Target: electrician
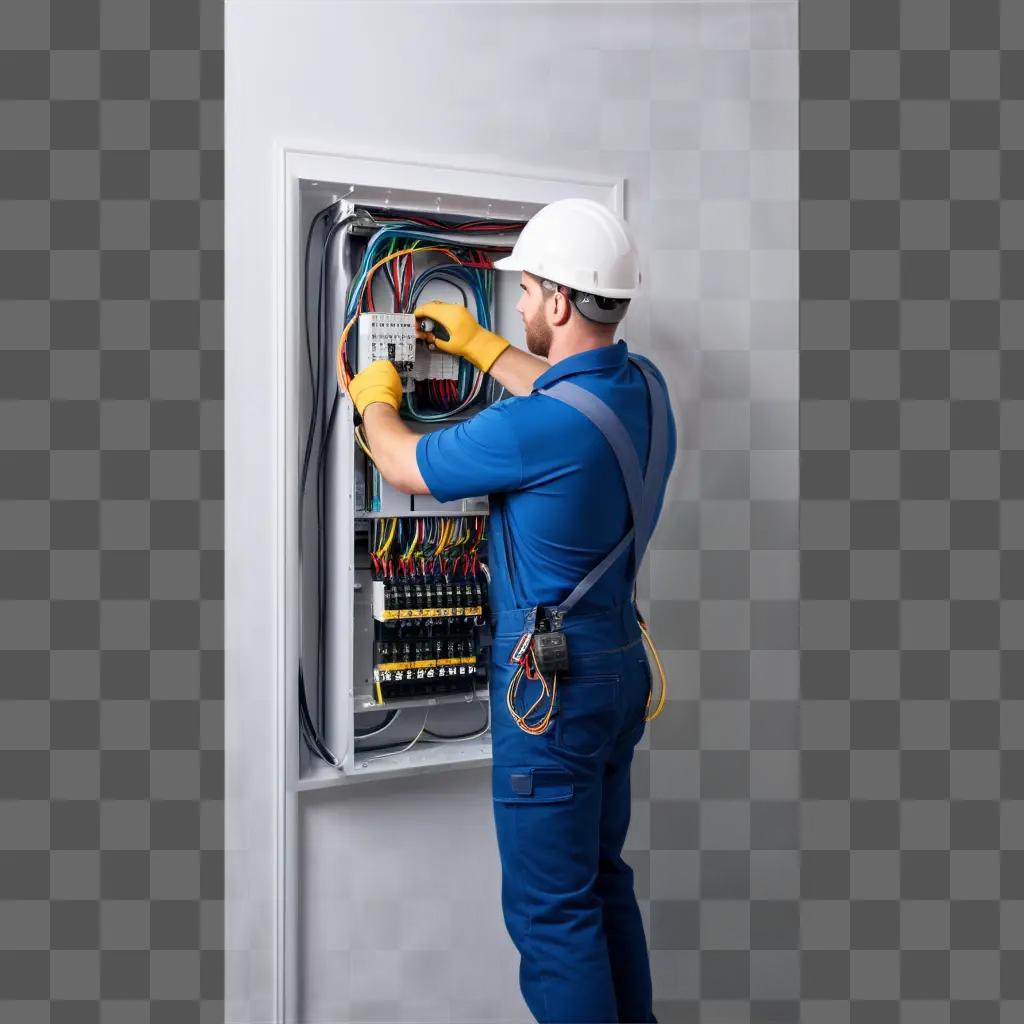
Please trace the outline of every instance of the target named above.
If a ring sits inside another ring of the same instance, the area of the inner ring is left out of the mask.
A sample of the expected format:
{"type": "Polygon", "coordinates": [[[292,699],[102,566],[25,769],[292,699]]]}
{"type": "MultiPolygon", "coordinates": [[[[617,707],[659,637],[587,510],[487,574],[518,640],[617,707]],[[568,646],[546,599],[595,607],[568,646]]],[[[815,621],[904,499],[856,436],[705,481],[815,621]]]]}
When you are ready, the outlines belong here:
{"type": "Polygon", "coordinates": [[[647,944],[629,865],[621,856],[630,816],[630,769],[634,748],[644,732],[653,684],[633,595],[635,573],[662,504],[676,445],[675,427],[662,376],[613,335],[640,283],[638,255],[624,220],[594,200],[568,199],[546,205],[525,225],[510,255],[495,262],[495,268],[522,272],[517,310],[523,316],[528,353],[480,326],[464,306],[430,301],[414,311],[444,327],[448,337],[418,330],[418,334],[491,374],[511,395],[464,421],[420,436],[400,421],[401,380],[390,361],[376,361],[350,381],[349,394],[362,417],[373,458],[386,481],[408,494],[431,494],[441,502],[486,493],[491,501],[488,552],[493,640],[490,688],[492,715],[492,803],[502,870],[502,908],[505,924],[520,955],[519,982],[525,1001],[538,1022],[654,1022],[647,944]],[[545,628],[567,640],[569,666],[546,680],[523,652],[545,628]],[[528,715],[543,700],[548,710],[538,719],[528,715]]]}

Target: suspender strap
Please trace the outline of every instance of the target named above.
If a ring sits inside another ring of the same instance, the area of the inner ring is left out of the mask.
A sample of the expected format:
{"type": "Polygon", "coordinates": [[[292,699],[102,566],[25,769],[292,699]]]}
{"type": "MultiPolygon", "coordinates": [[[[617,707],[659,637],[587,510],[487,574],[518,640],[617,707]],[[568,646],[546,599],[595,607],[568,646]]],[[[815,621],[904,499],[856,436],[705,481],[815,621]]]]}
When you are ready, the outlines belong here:
{"type": "MultiPolygon", "coordinates": [[[[639,461],[634,445],[620,419],[603,400],[571,381],[561,380],[544,389],[543,393],[562,401],[583,414],[601,431],[612,448],[620,467],[626,486],[635,532],[636,526],[642,519],[641,503],[643,499],[644,481],[639,461]]],[[[638,545],[639,536],[635,534],[636,550],[636,563],[638,567],[643,553],[638,545]]]]}
{"type": "Polygon", "coordinates": [[[627,533],[611,552],[581,580],[567,598],[557,606],[556,611],[563,616],[567,615],[576,604],[582,599],[618,558],[634,538],[634,531],[632,526],[627,533]]]}
{"type": "Polygon", "coordinates": [[[667,450],[667,404],[663,385],[647,360],[631,355],[631,359],[642,371],[650,395],[652,422],[646,474],[642,473],[635,447],[620,419],[604,401],[585,389],[567,380],[559,381],[540,391],[563,402],[586,416],[604,435],[617,459],[626,487],[633,524],[616,546],[577,585],[567,598],[558,605],[554,611],[564,617],[582,599],[632,542],[634,550],[634,577],[638,571],[642,557],[653,530],[657,500],[664,478],[667,450]]]}
{"type": "MultiPolygon", "coordinates": [[[[648,358],[637,355],[632,358],[643,373],[647,384],[651,402],[651,430],[649,451],[641,505],[644,519],[638,528],[639,536],[637,541],[638,551],[645,551],[654,530],[658,496],[664,481],[664,470],[667,455],[668,413],[665,388],[648,358]]],[[[639,557],[636,564],[638,572],[640,561],[639,557]]]]}

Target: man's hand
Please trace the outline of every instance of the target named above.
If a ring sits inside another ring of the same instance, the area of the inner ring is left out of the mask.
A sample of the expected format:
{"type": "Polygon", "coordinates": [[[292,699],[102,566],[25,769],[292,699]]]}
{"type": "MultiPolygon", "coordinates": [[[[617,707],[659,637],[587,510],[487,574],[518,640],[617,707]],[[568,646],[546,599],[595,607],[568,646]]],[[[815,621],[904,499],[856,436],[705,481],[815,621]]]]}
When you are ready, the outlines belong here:
{"type": "Polygon", "coordinates": [[[373,361],[369,367],[354,376],[349,383],[349,395],[361,417],[372,457],[382,476],[391,484],[407,494],[425,494],[429,492],[417,465],[416,448],[419,436],[402,423],[397,413],[403,397],[403,390],[400,375],[388,359],[373,361]]]}
{"type": "Polygon", "coordinates": [[[400,375],[389,360],[383,359],[372,362],[369,367],[354,376],[349,383],[348,390],[352,401],[360,415],[364,415],[366,407],[372,403],[384,402],[397,412],[402,401],[403,391],[400,375]]]}
{"type": "Polygon", "coordinates": [[[464,357],[484,372],[489,371],[493,363],[510,345],[508,340],[481,327],[466,307],[455,303],[432,301],[417,307],[414,311],[415,318],[429,318],[444,327],[448,334],[448,339],[442,341],[432,333],[423,332],[417,325],[417,336],[434,344],[442,351],[464,357]]]}

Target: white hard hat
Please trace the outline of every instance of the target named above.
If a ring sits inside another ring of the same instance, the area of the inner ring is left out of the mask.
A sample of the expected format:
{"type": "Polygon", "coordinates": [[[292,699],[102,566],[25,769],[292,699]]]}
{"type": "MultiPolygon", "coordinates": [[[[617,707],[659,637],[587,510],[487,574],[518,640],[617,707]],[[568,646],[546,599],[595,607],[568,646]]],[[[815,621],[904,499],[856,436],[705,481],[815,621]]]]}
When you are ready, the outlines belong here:
{"type": "Polygon", "coordinates": [[[523,228],[510,255],[495,261],[493,265],[496,269],[527,272],[579,291],[609,298],[626,299],[634,297],[640,291],[640,272],[638,254],[626,222],[614,212],[595,200],[583,198],[567,198],[550,203],[538,211],[523,228]]]}

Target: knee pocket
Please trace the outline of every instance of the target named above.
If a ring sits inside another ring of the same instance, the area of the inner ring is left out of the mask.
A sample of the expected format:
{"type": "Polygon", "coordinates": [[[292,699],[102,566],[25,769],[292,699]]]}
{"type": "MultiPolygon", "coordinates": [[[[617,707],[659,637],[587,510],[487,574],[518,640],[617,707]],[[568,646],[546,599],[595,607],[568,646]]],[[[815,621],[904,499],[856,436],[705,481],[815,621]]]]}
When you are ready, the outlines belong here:
{"type": "Polygon", "coordinates": [[[494,801],[510,804],[538,804],[566,802],[572,799],[574,794],[573,775],[569,770],[555,766],[494,766],[492,772],[492,793],[494,801]]]}

